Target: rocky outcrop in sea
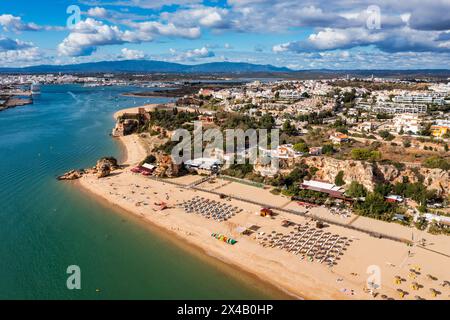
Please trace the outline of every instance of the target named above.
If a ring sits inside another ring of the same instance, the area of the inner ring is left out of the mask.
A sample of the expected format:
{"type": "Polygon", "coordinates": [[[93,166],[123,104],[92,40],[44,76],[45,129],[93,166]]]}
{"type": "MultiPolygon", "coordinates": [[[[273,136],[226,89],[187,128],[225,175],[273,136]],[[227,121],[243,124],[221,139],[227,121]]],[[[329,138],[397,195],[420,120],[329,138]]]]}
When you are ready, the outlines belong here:
{"type": "Polygon", "coordinates": [[[81,178],[85,174],[95,174],[99,179],[106,177],[110,175],[112,171],[119,169],[118,160],[112,157],[106,157],[99,159],[94,167],[87,169],[71,170],[57,178],[59,180],[76,180],[81,178]]]}

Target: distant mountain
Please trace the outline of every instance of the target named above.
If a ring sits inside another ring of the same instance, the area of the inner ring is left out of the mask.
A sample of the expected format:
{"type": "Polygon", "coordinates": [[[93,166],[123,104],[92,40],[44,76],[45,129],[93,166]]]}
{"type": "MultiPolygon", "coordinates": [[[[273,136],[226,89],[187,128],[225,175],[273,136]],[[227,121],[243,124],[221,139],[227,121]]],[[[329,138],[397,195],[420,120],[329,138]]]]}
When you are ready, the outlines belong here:
{"type": "Polygon", "coordinates": [[[376,77],[383,77],[406,78],[408,79],[428,77],[450,78],[450,70],[446,69],[422,69],[400,70],[385,70],[381,69],[375,70],[357,69],[343,70],[321,69],[292,70],[288,68],[238,62],[217,62],[194,65],[188,65],[161,61],[149,60],[124,60],[120,61],[107,61],[77,64],[63,65],[42,65],[19,68],[0,68],[0,73],[56,73],[60,72],[67,73],[160,73],[187,74],[191,73],[195,74],[225,74],[229,75],[238,74],[241,76],[251,76],[256,73],[260,76],[273,76],[285,78],[300,79],[327,79],[344,76],[357,77],[369,77],[372,75],[376,77]]]}
{"type": "Polygon", "coordinates": [[[276,67],[271,65],[261,65],[246,63],[224,62],[219,62],[194,65],[187,65],[160,61],[148,60],[126,60],[122,61],[107,61],[66,65],[43,65],[20,68],[0,68],[0,73],[55,73],[59,72],[74,73],[97,73],[120,72],[164,73],[245,73],[268,72],[291,72],[292,70],[285,68],[276,67]]]}
{"type": "Polygon", "coordinates": [[[185,66],[188,67],[184,72],[203,73],[213,72],[220,73],[241,73],[264,72],[292,72],[292,70],[284,67],[276,67],[272,65],[262,65],[246,63],[234,62],[215,62],[213,63],[209,63],[190,66],[185,66]]]}

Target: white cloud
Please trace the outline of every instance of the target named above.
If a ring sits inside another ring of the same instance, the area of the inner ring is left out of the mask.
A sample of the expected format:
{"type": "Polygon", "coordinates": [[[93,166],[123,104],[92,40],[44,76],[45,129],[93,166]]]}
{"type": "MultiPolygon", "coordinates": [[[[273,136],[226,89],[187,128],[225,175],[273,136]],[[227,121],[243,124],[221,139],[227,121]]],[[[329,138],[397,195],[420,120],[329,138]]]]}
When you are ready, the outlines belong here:
{"type": "MultiPolygon", "coordinates": [[[[197,4],[201,2],[201,0],[130,0],[120,0],[112,1],[103,1],[105,4],[113,6],[121,6],[138,7],[148,9],[157,9],[161,8],[165,6],[180,5],[184,5],[197,4]]],[[[90,5],[101,5],[102,1],[96,0],[85,0],[83,4],[90,5]]]]}
{"type": "Polygon", "coordinates": [[[186,9],[181,9],[174,12],[164,12],[160,14],[161,19],[174,23],[181,26],[189,27],[203,27],[220,29],[229,28],[230,20],[228,17],[229,10],[223,8],[202,6],[196,6],[186,9]]]}
{"type": "Polygon", "coordinates": [[[95,18],[104,18],[108,17],[108,13],[106,9],[101,7],[93,7],[95,8],[90,8],[87,12],[88,15],[95,18]]]}
{"type": "Polygon", "coordinates": [[[136,28],[136,31],[143,33],[171,37],[180,37],[184,38],[193,39],[200,37],[201,33],[201,29],[196,27],[194,28],[186,28],[178,27],[172,23],[164,24],[159,22],[153,21],[146,21],[148,22],[133,23],[129,25],[136,28]]]}
{"type": "Polygon", "coordinates": [[[121,49],[121,53],[120,57],[125,59],[128,60],[133,60],[142,59],[146,56],[144,52],[139,50],[135,50],[126,48],[121,49]]]}
{"type": "Polygon", "coordinates": [[[290,50],[289,47],[291,46],[291,42],[286,43],[280,44],[273,46],[272,51],[275,53],[279,53],[286,52],[290,50]]]}
{"type": "MultiPolygon", "coordinates": [[[[90,55],[96,50],[97,46],[116,44],[122,44],[129,40],[130,36],[127,32],[123,32],[116,26],[110,26],[88,17],[86,20],[80,22],[72,29],[70,34],[58,46],[58,50],[59,54],[69,56],[77,56],[90,55]]],[[[134,42],[138,42],[137,38],[134,42]]]]}
{"type": "Polygon", "coordinates": [[[34,46],[32,43],[22,41],[18,39],[13,39],[5,37],[0,37],[0,52],[9,51],[19,50],[28,49],[34,46]]]}
{"type": "Polygon", "coordinates": [[[16,32],[23,31],[38,31],[42,29],[43,28],[33,23],[24,23],[20,17],[14,16],[10,14],[3,14],[1,15],[0,16],[0,26],[6,31],[12,31],[16,32]]]}
{"type": "Polygon", "coordinates": [[[214,56],[214,53],[210,51],[205,47],[203,47],[199,49],[190,50],[185,53],[185,57],[188,59],[205,58],[214,56]]]}
{"type": "Polygon", "coordinates": [[[179,28],[172,24],[164,24],[157,22],[153,22],[133,23],[132,25],[136,29],[122,31],[116,26],[111,26],[97,20],[88,17],[86,20],[80,22],[72,29],[70,34],[58,45],[58,51],[60,55],[73,56],[83,56],[90,55],[96,50],[98,46],[111,45],[118,45],[128,43],[135,43],[148,42],[153,40],[155,36],[182,37],[191,39],[199,37],[201,31],[197,28],[179,28]]]}
{"type": "Polygon", "coordinates": [[[414,30],[407,27],[404,27],[399,29],[387,30],[382,29],[378,30],[371,30],[363,28],[353,28],[341,29],[325,28],[314,33],[304,40],[275,45],[272,51],[279,53],[288,51],[297,52],[321,51],[341,49],[348,49],[361,46],[374,46],[383,51],[388,52],[400,52],[409,51],[413,52],[440,51],[445,51],[450,50],[450,40],[440,39],[437,31],[433,32],[427,31],[414,30]]]}
{"type": "Polygon", "coordinates": [[[34,47],[31,48],[16,50],[0,51],[0,65],[10,65],[23,66],[23,63],[34,63],[39,61],[42,59],[43,55],[38,48],[34,47]]]}
{"type": "Polygon", "coordinates": [[[179,53],[175,50],[170,48],[169,52],[174,56],[175,56],[173,60],[178,61],[194,61],[199,59],[210,58],[215,57],[215,52],[211,51],[206,47],[202,47],[197,49],[189,50],[179,53]]]}

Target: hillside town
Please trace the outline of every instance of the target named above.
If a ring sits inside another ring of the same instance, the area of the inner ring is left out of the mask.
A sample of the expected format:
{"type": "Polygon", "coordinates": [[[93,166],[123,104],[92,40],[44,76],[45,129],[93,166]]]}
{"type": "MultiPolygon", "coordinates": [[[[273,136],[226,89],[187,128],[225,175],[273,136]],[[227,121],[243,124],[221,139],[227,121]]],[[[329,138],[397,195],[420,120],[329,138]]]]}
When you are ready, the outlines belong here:
{"type": "MultiPolygon", "coordinates": [[[[43,84],[80,84],[87,87],[106,86],[133,86],[137,88],[171,88],[160,92],[161,96],[175,88],[178,96],[174,103],[150,109],[140,108],[138,114],[124,114],[119,118],[112,136],[130,135],[137,132],[148,141],[152,162],[147,174],[169,177],[184,174],[217,175],[228,176],[269,186],[274,194],[284,195],[307,203],[330,206],[346,206],[354,213],[409,225],[436,233],[449,233],[450,221],[449,195],[450,183],[450,82],[443,80],[400,80],[384,78],[339,78],[323,80],[300,80],[246,81],[224,84],[181,81],[154,82],[140,77],[109,74],[93,75],[72,75],[63,73],[38,75],[7,75],[0,77],[1,94],[0,110],[31,103],[43,84]],[[200,121],[204,129],[217,128],[223,132],[229,128],[279,130],[279,145],[274,148],[257,148],[256,152],[266,158],[277,159],[279,166],[275,168],[268,162],[247,163],[251,150],[242,145],[231,153],[216,150],[178,166],[171,163],[170,155],[175,143],[170,140],[175,129],[184,128],[192,132],[195,121],[200,121]],[[239,158],[248,159],[246,164],[235,164],[232,160],[239,158]],[[373,211],[373,201],[379,208],[373,211]]],[[[147,93],[131,93],[144,97],[147,93]]]]}
{"type": "Polygon", "coordinates": [[[141,163],[147,167],[137,168],[135,172],[162,177],[172,177],[189,174],[230,177],[269,188],[273,194],[292,198],[310,206],[320,205],[377,219],[410,226],[436,234],[450,233],[450,101],[450,82],[380,79],[372,77],[361,79],[343,79],[294,81],[290,80],[248,82],[238,86],[220,89],[202,88],[196,93],[181,97],[173,104],[148,109],[140,108],[138,113],[120,115],[113,136],[129,135],[137,132],[147,144],[150,157],[141,163]],[[200,121],[204,128],[231,129],[280,129],[280,145],[271,149],[258,148],[259,154],[279,160],[279,167],[275,168],[263,162],[238,164],[229,159],[248,158],[251,150],[245,148],[235,149],[233,154],[216,150],[180,165],[171,164],[169,154],[176,143],[170,140],[175,129],[183,128],[192,132],[195,121],[200,121]]]}

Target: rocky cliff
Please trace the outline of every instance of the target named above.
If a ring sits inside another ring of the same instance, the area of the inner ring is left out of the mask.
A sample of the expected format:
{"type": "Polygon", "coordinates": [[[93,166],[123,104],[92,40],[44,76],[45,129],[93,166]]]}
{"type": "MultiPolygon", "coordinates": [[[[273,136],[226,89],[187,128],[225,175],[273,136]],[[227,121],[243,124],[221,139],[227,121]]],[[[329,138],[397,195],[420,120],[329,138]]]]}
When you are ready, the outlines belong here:
{"type": "Polygon", "coordinates": [[[368,190],[372,191],[377,183],[388,182],[393,183],[402,182],[404,177],[408,177],[410,182],[414,182],[423,181],[424,185],[431,189],[435,189],[441,194],[448,195],[450,188],[450,172],[439,169],[431,169],[415,166],[411,166],[405,165],[405,169],[399,169],[395,166],[391,164],[384,164],[350,160],[340,160],[328,157],[319,156],[321,157],[311,157],[302,159],[302,162],[311,167],[315,167],[319,169],[314,178],[333,183],[336,176],[340,170],[344,172],[343,179],[348,186],[353,180],[365,186],[368,190]]]}

